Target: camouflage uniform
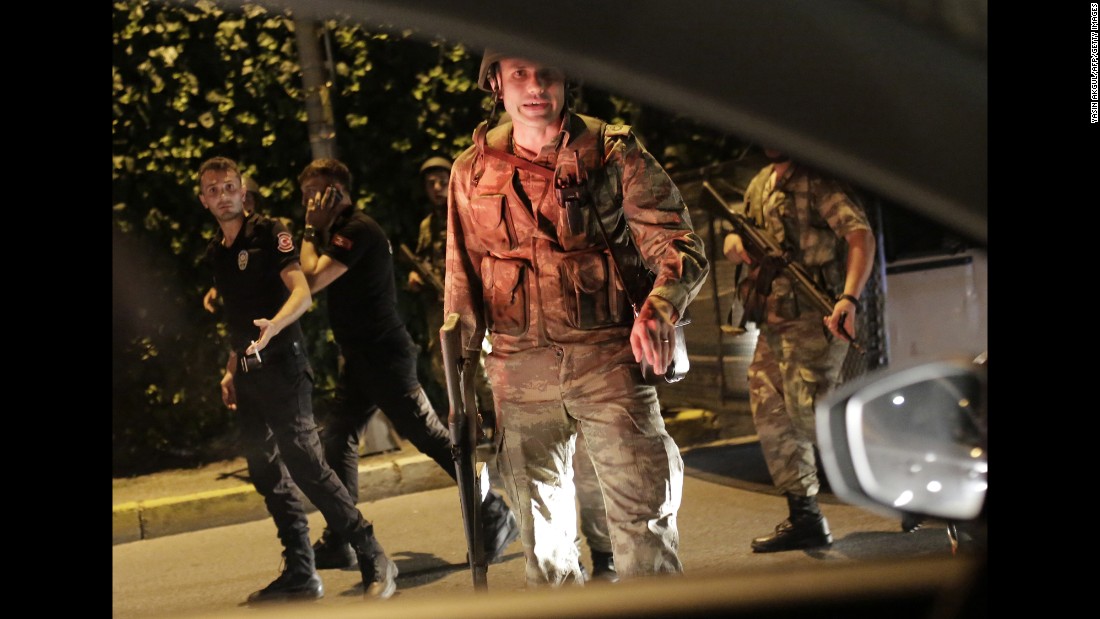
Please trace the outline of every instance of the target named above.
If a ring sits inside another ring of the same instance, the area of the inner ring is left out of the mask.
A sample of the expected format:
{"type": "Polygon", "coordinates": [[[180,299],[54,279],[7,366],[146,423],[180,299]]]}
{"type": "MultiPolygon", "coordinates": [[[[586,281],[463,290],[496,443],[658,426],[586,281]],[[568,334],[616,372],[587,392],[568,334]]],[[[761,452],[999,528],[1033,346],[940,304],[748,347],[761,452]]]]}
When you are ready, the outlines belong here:
{"type": "MultiPolygon", "coordinates": [[[[589,458],[586,444],[578,439],[574,463],[574,476],[580,512],[580,529],[591,550],[612,554],[612,545],[607,526],[602,494],[596,474],[589,458]]],[[[423,260],[428,260],[442,282],[444,276],[446,234],[445,219],[432,213],[421,222],[416,254],[423,260]]],[[[493,398],[482,355],[475,377],[475,386],[480,410],[488,421],[495,421],[493,398]]],[[[445,387],[446,381],[438,339],[430,336],[428,349],[431,356],[431,365],[434,378],[445,387]]],[[[433,295],[433,303],[427,303],[429,334],[438,333],[443,323],[442,301],[433,295]]],[[[494,462],[490,464],[491,485],[495,487],[506,487],[494,462]]]]}
{"type": "MultiPolygon", "coordinates": [[[[601,484],[616,566],[622,577],[682,572],[676,517],[683,486],[683,463],[676,445],[665,429],[655,388],[644,383],[629,342],[634,317],[590,208],[584,211],[584,229],[573,235],[550,180],[487,155],[475,144],[455,161],[450,182],[445,313],[460,313],[464,342],[483,319],[493,347],[485,363],[493,386],[501,432],[500,465],[515,498],[527,563],[527,583],[557,585],[580,578],[576,537],[576,510],[572,463],[578,424],[583,430],[592,462],[601,484]]],[[[693,232],[682,196],[656,161],[629,133],[607,154],[601,139],[603,122],[567,112],[560,134],[542,149],[534,163],[553,169],[576,160],[575,151],[587,170],[599,169],[606,154],[610,181],[591,187],[598,200],[621,198],[620,210],[647,264],[657,272],[652,294],[667,300],[681,316],[702,285],[708,270],[701,239],[693,232]]],[[[487,145],[512,153],[510,121],[488,131],[487,145]]]]}
{"type": "MultiPolygon", "coordinates": [[[[580,531],[591,550],[604,553],[613,553],[613,546],[609,533],[603,496],[599,481],[590,457],[588,445],[578,425],[578,435],[575,442],[575,451],[573,460],[574,480],[579,508],[580,531]]],[[[578,537],[577,544],[581,543],[578,537]]]]}
{"type": "MultiPolygon", "coordinates": [[[[428,214],[420,223],[416,248],[414,252],[419,259],[424,262],[441,283],[445,277],[446,233],[446,220],[445,203],[437,208],[429,199],[425,201],[428,214]]],[[[436,382],[442,393],[447,393],[446,378],[439,340],[436,336],[443,324],[442,292],[425,282],[420,294],[426,314],[427,336],[426,352],[432,379],[436,382]]],[[[491,391],[483,362],[480,358],[475,378],[475,385],[477,400],[487,425],[491,427],[495,424],[491,391]]],[[[452,164],[449,160],[436,156],[425,161],[420,170],[420,179],[424,181],[427,172],[434,170],[446,170],[449,179],[452,164]]],[[[441,416],[446,417],[447,406],[442,406],[441,416]]]]}
{"type": "MultiPolygon", "coordinates": [[[[442,281],[445,275],[446,223],[445,216],[434,211],[434,207],[429,205],[430,212],[420,223],[418,240],[415,252],[418,258],[428,263],[432,271],[442,281]]],[[[423,304],[428,334],[426,352],[429,356],[432,378],[440,387],[446,394],[446,382],[440,345],[437,335],[443,323],[442,299],[437,291],[426,281],[421,290],[420,298],[423,304]]]]}
{"type": "MultiPolygon", "coordinates": [[[[613,549],[607,525],[602,493],[584,441],[578,440],[574,463],[574,475],[580,512],[580,529],[590,549],[604,553],[612,553],[613,549]]],[[[416,251],[417,256],[428,263],[442,282],[445,276],[446,218],[433,212],[421,221],[416,251]]],[[[482,355],[475,377],[475,387],[480,410],[488,422],[495,421],[493,398],[482,355]]],[[[425,288],[425,295],[431,297],[426,303],[429,334],[438,333],[443,323],[442,299],[438,297],[433,289],[425,288]]],[[[446,381],[438,338],[430,337],[428,348],[433,376],[445,388],[446,381]]],[[[507,488],[494,461],[489,466],[491,485],[497,488],[507,488]]]]}
{"type": "MultiPolygon", "coordinates": [[[[816,439],[814,401],[829,392],[837,382],[849,344],[839,338],[826,337],[821,314],[796,294],[789,279],[781,273],[775,278],[765,306],[766,315],[748,372],[751,410],[766,462],[776,487],[786,494],[810,497],[817,495],[819,486],[813,446],[816,439]]],[[[855,229],[871,229],[863,209],[846,195],[841,185],[793,162],[781,179],[775,178],[771,164],[753,178],[745,195],[746,214],[763,227],[819,282],[834,295],[842,293],[846,274],[847,246],[844,237],[855,229]]]]}

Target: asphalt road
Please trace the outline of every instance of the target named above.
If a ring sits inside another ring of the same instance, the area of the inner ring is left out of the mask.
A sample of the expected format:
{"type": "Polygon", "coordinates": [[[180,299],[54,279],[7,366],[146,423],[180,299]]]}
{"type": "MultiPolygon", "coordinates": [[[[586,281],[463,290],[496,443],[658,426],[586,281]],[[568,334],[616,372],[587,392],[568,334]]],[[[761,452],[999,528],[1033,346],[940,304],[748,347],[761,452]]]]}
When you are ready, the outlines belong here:
{"type": "MultiPolygon", "coordinates": [[[[767,532],[786,515],[786,502],[771,486],[757,443],[704,446],[684,452],[688,472],[679,520],[684,578],[679,581],[736,575],[775,574],[778,580],[797,573],[857,565],[869,567],[930,557],[952,557],[944,523],[932,521],[914,533],[902,533],[898,519],[842,503],[826,491],[820,498],[836,541],[829,549],[756,555],[751,552],[749,540],[767,532]]],[[[266,585],[279,573],[281,557],[273,523],[269,519],[114,545],[113,550],[113,618],[255,616],[256,611],[241,605],[249,593],[266,585]]],[[[452,487],[360,503],[365,515],[374,522],[379,539],[401,570],[396,597],[382,602],[363,602],[358,571],[321,571],[326,593],[324,599],[300,606],[278,608],[268,613],[290,612],[290,616],[320,616],[333,611],[396,617],[407,604],[441,603],[452,606],[473,595],[471,574],[465,565],[465,542],[461,533],[457,491],[452,487]]],[[[520,543],[512,544],[503,563],[489,567],[489,597],[524,594],[524,563],[520,543]]],[[[309,516],[314,539],[323,527],[323,518],[316,511],[309,516]]],[[[599,587],[625,587],[599,584],[584,588],[588,593],[599,587]]],[[[588,549],[584,548],[581,559],[588,565],[588,549]]]]}

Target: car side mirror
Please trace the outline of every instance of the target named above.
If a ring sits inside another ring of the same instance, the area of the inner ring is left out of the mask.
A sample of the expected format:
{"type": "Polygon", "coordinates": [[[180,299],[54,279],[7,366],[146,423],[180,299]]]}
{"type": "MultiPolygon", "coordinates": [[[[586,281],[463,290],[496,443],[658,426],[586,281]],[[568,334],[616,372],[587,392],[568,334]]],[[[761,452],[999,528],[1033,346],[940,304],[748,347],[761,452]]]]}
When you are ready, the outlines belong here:
{"type": "Polygon", "coordinates": [[[988,463],[986,402],[987,366],[964,360],[940,360],[898,369],[881,369],[838,388],[816,405],[816,427],[824,472],[837,498],[895,516],[903,512],[957,521],[973,520],[982,515],[986,500],[988,463]]]}

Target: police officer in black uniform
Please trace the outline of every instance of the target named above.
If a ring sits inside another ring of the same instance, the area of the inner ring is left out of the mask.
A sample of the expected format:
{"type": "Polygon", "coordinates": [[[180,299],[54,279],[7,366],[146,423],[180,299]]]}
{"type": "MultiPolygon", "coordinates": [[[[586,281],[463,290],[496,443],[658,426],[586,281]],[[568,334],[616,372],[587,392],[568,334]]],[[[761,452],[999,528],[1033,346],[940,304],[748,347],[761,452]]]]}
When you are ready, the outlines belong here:
{"type": "Polygon", "coordinates": [[[311,306],[312,298],[291,236],[283,223],[255,212],[244,214],[241,176],[236,162],[221,156],[204,161],[199,170],[200,202],[217,219],[220,228],[208,247],[206,258],[213,269],[215,282],[223,301],[232,349],[221,385],[223,402],[238,413],[251,481],[264,499],[284,548],[285,569],[270,585],[249,595],[249,602],[295,599],[315,599],[323,596],[323,584],[316,572],[305,508],[295,491],[295,484],[324,515],[329,526],[351,541],[358,559],[366,598],[389,598],[396,589],[397,568],[373,535],[373,525],[365,520],[357,505],[323,457],[311,401],[313,376],[298,318],[311,306]]]}
{"type": "MultiPolygon", "coordinates": [[[[324,157],[308,164],[298,178],[306,213],[301,262],[312,293],[327,289],[329,322],[344,362],[337,391],[340,396],[323,432],[325,456],[353,498],[358,497],[358,458],[360,438],[371,416],[381,408],[397,431],[456,479],[449,435],[419,381],[417,373],[418,350],[398,313],[392,247],[379,223],[354,206],[350,198],[351,174],[345,163],[324,157]]],[[[491,563],[499,560],[505,548],[519,537],[519,529],[512,511],[498,493],[489,491],[481,506],[485,531],[485,548],[491,563]]],[[[347,569],[357,560],[345,536],[331,522],[313,548],[318,568],[347,569]]]]}

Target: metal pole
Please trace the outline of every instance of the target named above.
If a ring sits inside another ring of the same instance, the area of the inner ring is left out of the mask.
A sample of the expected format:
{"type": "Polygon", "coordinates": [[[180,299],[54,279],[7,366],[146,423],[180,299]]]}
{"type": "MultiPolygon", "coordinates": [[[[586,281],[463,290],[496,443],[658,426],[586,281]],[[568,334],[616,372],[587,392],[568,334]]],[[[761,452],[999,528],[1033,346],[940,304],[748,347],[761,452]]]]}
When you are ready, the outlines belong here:
{"type": "Polygon", "coordinates": [[[319,24],[308,19],[295,18],[294,23],[303,83],[310,145],[313,158],[336,158],[335,128],[330,96],[330,83],[325,80],[324,65],[319,34],[319,24]]]}

